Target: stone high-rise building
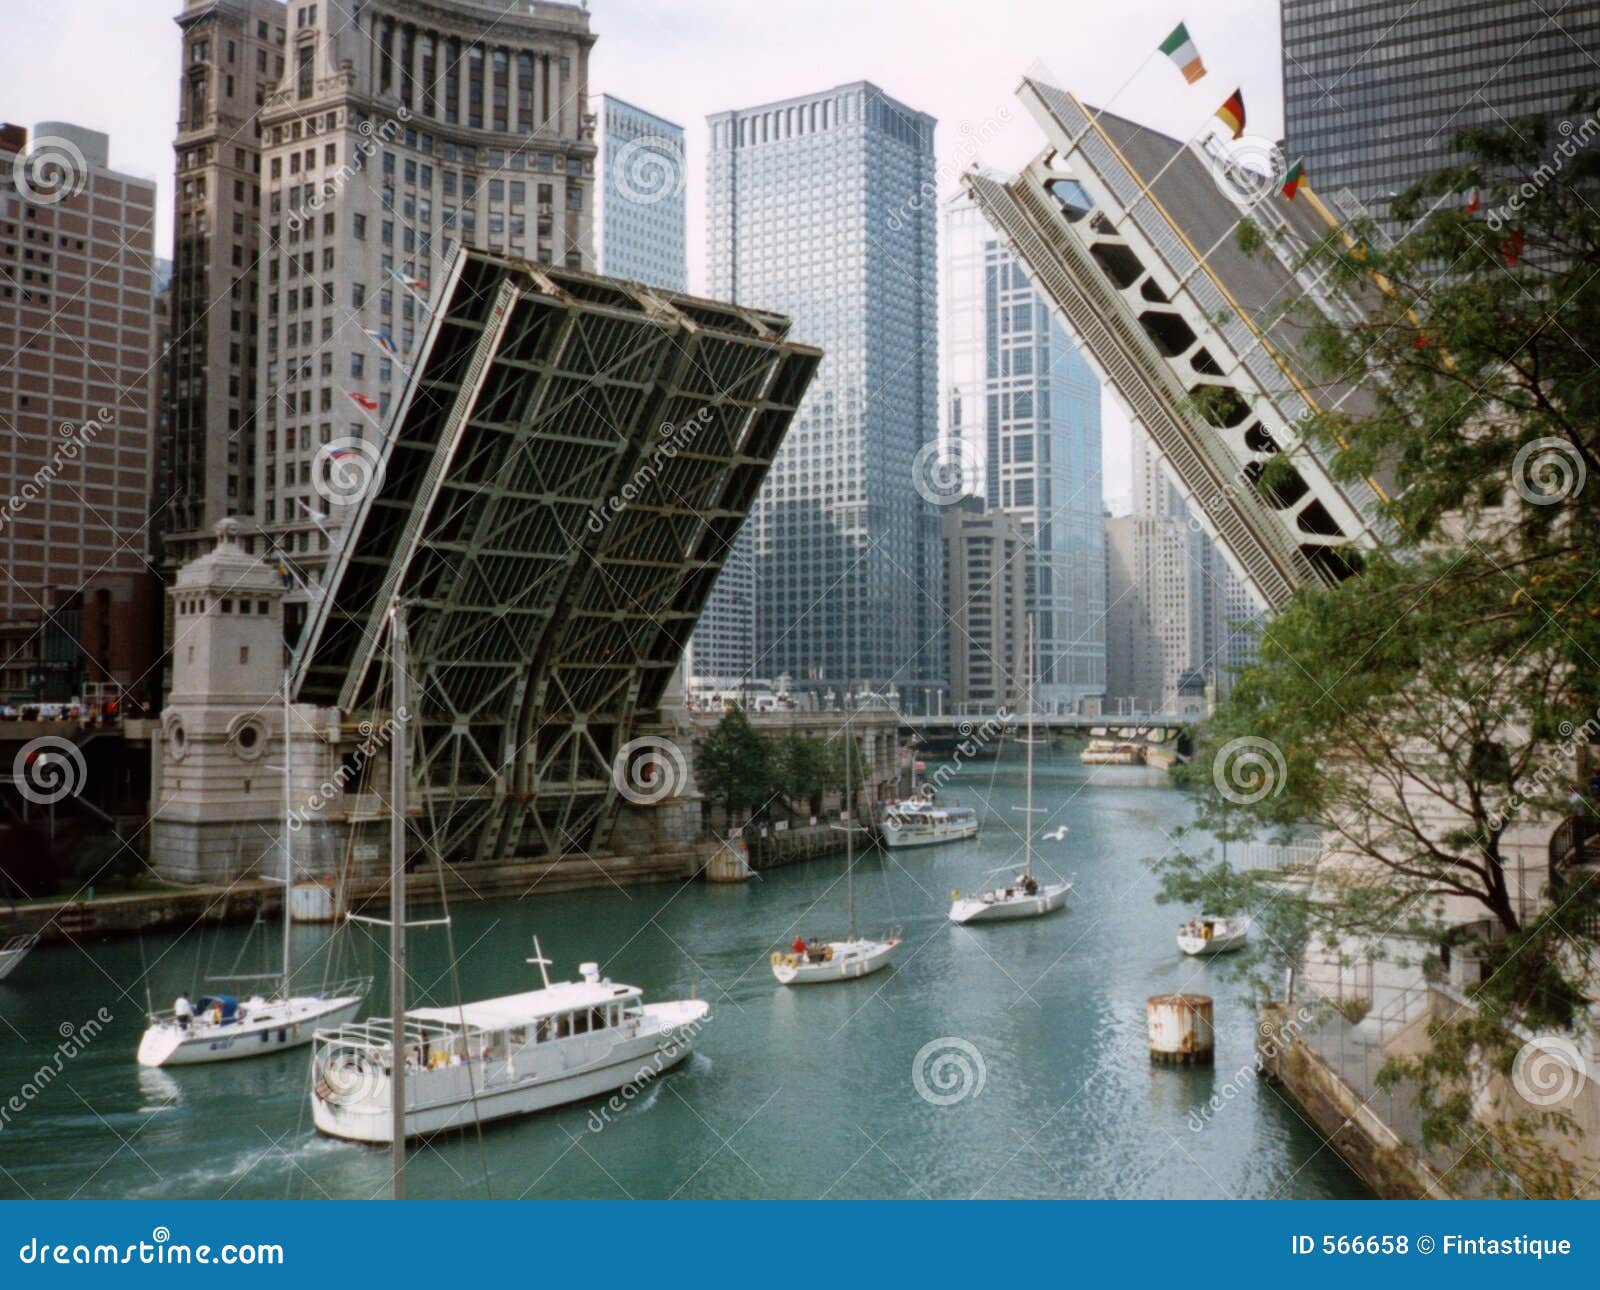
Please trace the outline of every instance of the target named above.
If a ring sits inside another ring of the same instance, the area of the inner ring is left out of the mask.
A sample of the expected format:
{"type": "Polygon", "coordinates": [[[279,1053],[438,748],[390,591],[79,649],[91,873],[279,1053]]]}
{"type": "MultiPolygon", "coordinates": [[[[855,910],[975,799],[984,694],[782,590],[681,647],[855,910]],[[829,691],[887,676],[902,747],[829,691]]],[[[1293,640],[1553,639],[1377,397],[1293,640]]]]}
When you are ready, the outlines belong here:
{"type": "Polygon", "coordinates": [[[986,510],[981,499],[973,497],[945,508],[941,520],[946,583],[945,604],[948,617],[946,651],[949,668],[949,703],[951,712],[992,714],[1004,708],[1017,712],[1027,693],[1024,674],[1031,536],[1023,520],[1012,511],[986,510]]]}
{"type": "Polygon", "coordinates": [[[916,490],[913,467],[919,451],[937,436],[936,225],[932,118],[897,102],[868,82],[711,116],[707,210],[709,292],[713,297],[780,311],[795,320],[790,338],[822,346],[826,355],[752,513],[757,676],[787,677],[797,689],[895,688],[909,705],[925,699],[944,679],[938,527],[934,509],[916,490]]]}
{"type": "MultiPolygon", "coordinates": [[[[586,110],[590,34],[586,9],[538,0],[510,11],[465,0],[376,0],[358,7],[310,0],[192,0],[183,13],[185,97],[179,137],[179,219],[174,305],[176,400],[172,468],[185,509],[167,557],[174,563],[210,546],[215,519],[235,511],[251,518],[242,545],[285,564],[315,590],[428,321],[430,283],[462,242],[550,264],[593,268],[594,122],[586,110]],[[201,342],[184,327],[210,303],[201,342]]],[[[304,597],[296,590],[285,605],[285,628],[293,638],[305,619],[304,597]]]]}
{"type": "Polygon", "coordinates": [[[0,582],[0,703],[63,702],[75,698],[151,702],[160,640],[158,591],[147,561],[155,415],[155,183],[112,170],[106,134],[52,121],[35,127],[32,139],[19,126],[0,126],[0,538],[7,574],[0,582]]]}
{"type": "Polygon", "coordinates": [[[175,221],[170,305],[171,349],[168,438],[161,446],[161,474],[155,518],[161,562],[168,572],[211,547],[214,525],[228,516],[253,516],[255,500],[255,435],[260,251],[260,109],[266,93],[283,75],[287,12],[280,0],[186,0],[177,20],[182,42],[175,162],[175,221]]]}

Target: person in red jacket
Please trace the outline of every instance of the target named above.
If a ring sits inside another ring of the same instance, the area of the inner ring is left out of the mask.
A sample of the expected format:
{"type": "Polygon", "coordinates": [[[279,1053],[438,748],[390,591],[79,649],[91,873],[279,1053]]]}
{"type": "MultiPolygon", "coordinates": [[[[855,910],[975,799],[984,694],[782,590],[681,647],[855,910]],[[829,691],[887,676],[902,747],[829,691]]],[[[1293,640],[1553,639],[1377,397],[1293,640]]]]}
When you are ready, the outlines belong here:
{"type": "Polygon", "coordinates": [[[797,936],[791,947],[792,952],[798,955],[804,955],[807,951],[807,945],[803,936],[797,935],[797,936]]]}

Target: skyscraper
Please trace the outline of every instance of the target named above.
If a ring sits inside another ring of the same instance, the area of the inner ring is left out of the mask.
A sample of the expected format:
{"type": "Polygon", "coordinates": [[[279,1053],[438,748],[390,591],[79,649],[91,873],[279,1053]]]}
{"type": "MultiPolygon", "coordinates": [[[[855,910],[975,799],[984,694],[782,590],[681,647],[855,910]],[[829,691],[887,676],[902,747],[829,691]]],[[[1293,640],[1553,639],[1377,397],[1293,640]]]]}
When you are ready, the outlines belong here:
{"type": "Polygon", "coordinates": [[[155,183],[112,170],[106,134],[51,121],[35,127],[31,141],[20,127],[0,125],[0,355],[0,548],[5,554],[5,576],[0,579],[0,703],[58,702],[87,696],[97,686],[106,698],[156,699],[151,684],[160,644],[159,590],[147,564],[154,429],[158,408],[151,389],[157,365],[154,258],[155,183]]]}
{"type": "Polygon", "coordinates": [[[684,133],[681,127],[609,94],[600,97],[601,236],[601,269],[605,274],[681,291],[687,289],[684,133]]]}
{"type": "Polygon", "coordinates": [[[814,94],[711,116],[708,188],[708,285],[711,296],[784,312],[795,320],[791,338],[822,346],[826,355],[752,516],[757,675],[790,678],[796,687],[894,686],[906,697],[942,682],[941,574],[936,516],[915,487],[913,466],[919,450],[936,437],[937,357],[936,232],[933,202],[933,119],[890,98],[873,84],[857,82],[814,94]]]}
{"type": "Polygon", "coordinates": [[[1286,154],[1305,159],[1307,174],[1320,193],[1349,207],[1346,192],[1381,216],[1388,197],[1454,160],[1449,145],[1454,133],[1473,126],[1501,128],[1525,116],[1561,117],[1579,93],[1595,90],[1600,59],[1600,0],[1572,0],[1564,4],[1531,4],[1521,0],[1281,0],[1286,154]]]}
{"type": "Polygon", "coordinates": [[[260,228],[260,109],[267,91],[283,76],[287,11],[281,0],[186,0],[177,20],[182,40],[175,162],[175,223],[170,311],[172,337],[169,439],[161,446],[161,494],[156,499],[156,525],[162,563],[169,570],[211,548],[214,526],[225,517],[254,515],[255,495],[260,228]]]}
{"type": "Polygon", "coordinates": [[[945,204],[945,429],[948,452],[979,478],[961,482],[981,491],[988,506],[1017,516],[1026,538],[1028,608],[1035,622],[1036,703],[1040,710],[1069,713],[1106,692],[1104,545],[1099,383],[1053,314],[968,196],[962,194],[945,204]]]}
{"type": "Polygon", "coordinates": [[[1254,638],[1247,624],[1261,616],[1259,607],[1162,466],[1147,435],[1136,429],[1133,445],[1132,515],[1108,521],[1108,699],[1129,700],[1144,708],[1171,708],[1173,698],[1185,676],[1201,676],[1223,694],[1236,671],[1254,656],[1254,638]]]}
{"type": "MultiPolygon", "coordinates": [[[[169,559],[190,555],[196,528],[234,510],[254,516],[245,546],[275,552],[314,589],[354,498],[345,488],[381,431],[428,319],[429,285],[459,243],[574,267],[593,268],[594,123],[587,113],[588,13],[579,6],[538,0],[509,13],[463,0],[375,0],[358,8],[303,0],[189,0],[182,16],[184,84],[177,149],[179,202],[174,289],[174,428],[170,467],[181,497],[169,559]]],[[[286,605],[286,630],[296,635],[306,612],[298,591],[286,605]]]]}

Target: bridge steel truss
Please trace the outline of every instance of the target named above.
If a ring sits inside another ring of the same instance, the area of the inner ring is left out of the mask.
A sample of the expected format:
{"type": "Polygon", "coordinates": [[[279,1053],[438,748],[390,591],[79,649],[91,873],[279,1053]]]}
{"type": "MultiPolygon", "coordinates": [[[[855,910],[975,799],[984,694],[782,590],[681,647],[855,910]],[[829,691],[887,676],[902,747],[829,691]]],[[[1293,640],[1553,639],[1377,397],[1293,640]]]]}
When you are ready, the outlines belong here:
{"type": "Polygon", "coordinates": [[[1068,92],[1025,78],[1018,94],[1051,145],[1008,183],[975,171],[963,177],[964,185],[1093,365],[1148,433],[1179,487],[1222,544],[1236,570],[1267,607],[1281,606],[1299,585],[1336,582],[1359,567],[1358,549],[1382,542],[1378,480],[1339,484],[1300,430],[1313,412],[1336,408],[1357,412],[1370,405],[1359,380],[1312,385],[1304,344],[1307,306],[1331,317],[1354,318],[1362,305],[1303,262],[1304,252],[1327,235],[1334,218],[1307,188],[1293,204],[1199,143],[1185,144],[1114,115],[1087,108],[1068,92]],[[1247,216],[1263,234],[1260,250],[1247,255],[1234,232],[1247,216]],[[1265,480],[1262,471],[1276,454],[1289,464],[1265,480]]]}
{"type": "Polygon", "coordinates": [[[353,714],[382,712],[388,609],[405,605],[411,642],[416,796],[429,815],[432,845],[449,862],[546,857],[604,849],[618,803],[612,763],[641,723],[654,719],[696,620],[820,360],[820,350],[786,341],[785,317],[463,249],[450,263],[419,356],[392,419],[373,483],[358,504],[295,659],[298,698],[353,714]]]}

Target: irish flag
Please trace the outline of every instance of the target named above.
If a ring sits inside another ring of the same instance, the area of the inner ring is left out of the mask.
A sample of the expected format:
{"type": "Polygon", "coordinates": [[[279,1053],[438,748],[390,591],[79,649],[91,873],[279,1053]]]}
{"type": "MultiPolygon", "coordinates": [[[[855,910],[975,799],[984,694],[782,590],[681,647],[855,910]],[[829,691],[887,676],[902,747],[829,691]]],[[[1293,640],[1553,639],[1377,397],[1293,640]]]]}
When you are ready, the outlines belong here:
{"type": "Polygon", "coordinates": [[[1181,22],[1160,45],[1160,50],[1168,56],[1185,77],[1187,82],[1193,83],[1205,75],[1205,69],[1197,49],[1187,31],[1186,24],[1181,22]]]}
{"type": "Polygon", "coordinates": [[[1289,170],[1285,177],[1282,187],[1282,193],[1288,200],[1293,201],[1303,180],[1303,161],[1296,161],[1289,170]]]}
{"type": "Polygon", "coordinates": [[[1215,115],[1231,128],[1233,139],[1238,140],[1242,135],[1246,119],[1245,109],[1241,91],[1237,88],[1216,111],[1215,115]]]}

